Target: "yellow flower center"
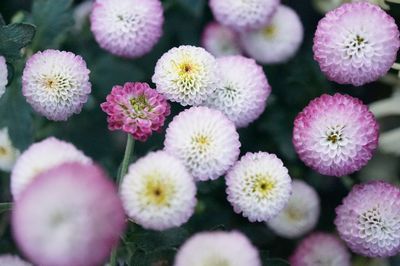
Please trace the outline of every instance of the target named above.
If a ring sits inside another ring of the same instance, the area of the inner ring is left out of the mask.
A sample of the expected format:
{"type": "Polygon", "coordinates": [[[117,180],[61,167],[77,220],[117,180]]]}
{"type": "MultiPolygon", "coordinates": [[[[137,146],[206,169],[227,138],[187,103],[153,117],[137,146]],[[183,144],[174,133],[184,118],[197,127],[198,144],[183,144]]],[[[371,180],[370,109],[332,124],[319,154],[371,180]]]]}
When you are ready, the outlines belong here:
{"type": "Polygon", "coordinates": [[[7,155],[7,149],[4,147],[0,146],[0,156],[4,156],[7,155]]]}
{"type": "Polygon", "coordinates": [[[210,137],[202,134],[200,134],[193,137],[192,138],[192,143],[195,147],[200,153],[203,153],[207,151],[211,144],[211,140],[210,137]]]}
{"type": "Polygon", "coordinates": [[[269,197],[276,186],[276,181],[273,180],[269,175],[257,174],[249,179],[254,180],[253,183],[251,190],[252,193],[256,193],[259,198],[263,199],[269,197]]]}
{"type": "Polygon", "coordinates": [[[193,62],[193,60],[188,56],[184,56],[182,60],[175,65],[176,69],[176,73],[178,74],[178,79],[174,82],[176,82],[181,86],[183,87],[185,91],[190,91],[194,88],[197,87],[197,81],[199,77],[199,71],[201,71],[201,65],[197,63],[193,62]]]}
{"type": "Polygon", "coordinates": [[[302,220],[304,216],[305,216],[303,212],[300,210],[296,208],[289,204],[289,206],[288,204],[285,210],[285,213],[289,220],[296,221],[302,220]]]}
{"type": "Polygon", "coordinates": [[[161,206],[169,206],[172,197],[175,192],[175,188],[173,184],[169,182],[168,178],[164,177],[157,173],[147,176],[147,181],[145,186],[144,197],[147,203],[152,205],[161,206]]]}
{"type": "Polygon", "coordinates": [[[214,256],[211,256],[207,259],[204,261],[203,265],[206,266],[230,266],[230,265],[229,261],[224,258],[221,258],[221,257],[217,255],[212,255],[214,256]]]}
{"type": "Polygon", "coordinates": [[[271,24],[272,25],[269,25],[263,29],[263,35],[267,38],[271,38],[275,36],[277,30],[275,26],[271,24]]]}
{"type": "Polygon", "coordinates": [[[67,89],[71,88],[72,86],[71,82],[65,77],[64,77],[60,75],[55,75],[53,76],[49,76],[43,77],[42,83],[45,89],[52,91],[62,89],[62,88],[67,89]]]}

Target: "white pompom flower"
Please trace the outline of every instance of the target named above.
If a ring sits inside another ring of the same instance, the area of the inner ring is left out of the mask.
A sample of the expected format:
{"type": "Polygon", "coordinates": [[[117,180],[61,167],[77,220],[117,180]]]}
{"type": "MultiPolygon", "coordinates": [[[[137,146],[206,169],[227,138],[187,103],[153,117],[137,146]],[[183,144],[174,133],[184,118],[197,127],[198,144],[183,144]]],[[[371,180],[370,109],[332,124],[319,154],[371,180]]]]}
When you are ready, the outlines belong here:
{"type": "Polygon", "coordinates": [[[0,56],[0,98],[5,93],[7,82],[8,84],[8,78],[7,80],[8,75],[8,71],[6,61],[4,57],[2,56],[0,56]]]}
{"type": "Polygon", "coordinates": [[[20,151],[14,147],[11,140],[8,132],[8,128],[4,128],[0,130],[0,170],[8,172],[12,170],[16,161],[20,154],[20,151]]]}
{"type": "Polygon", "coordinates": [[[221,111],[238,127],[245,127],[250,123],[257,119],[263,112],[265,108],[267,99],[271,91],[267,78],[261,66],[257,65],[253,59],[246,58],[242,56],[229,56],[217,58],[218,67],[221,73],[220,77],[221,79],[215,92],[205,101],[204,105],[221,111]]]}
{"type": "Polygon", "coordinates": [[[220,111],[204,107],[193,107],[178,114],[169,125],[167,130],[164,144],[165,150],[183,161],[186,166],[197,181],[214,180],[224,174],[234,164],[238,157],[240,152],[240,147],[239,136],[233,123],[224,115],[220,111]]]}
{"type": "Polygon", "coordinates": [[[120,189],[120,193],[126,213],[132,221],[139,224],[147,229],[162,230],[180,226],[186,222],[193,214],[196,203],[196,187],[193,179],[181,161],[164,151],[160,151],[150,153],[133,164],[129,168],[128,174],[123,179],[120,189]]]}
{"type": "Polygon", "coordinates": [[[320,212],[320,203],[319,196],[313,188],[303,181],[299,180],[294,180],[292,184],[292,193],[286,206],[278,215],[267,222],[268,225],[277,235],[288,238],[297,238],[312,230],[315,226],[318,220],[320,212]]]}
{"type": "Polygon", "coordinates": [[[257,61],[264,64],[269,64],[284,63],[294,56],[301,44],[303,39],[303,26],[297,13],[292,9],[284,5],[280,5],[269,24],[258,30],[243,32],[240,36],[240,38],[243,48],[248,55],[257,61]]]}
{"type": "Polygon", "coordinates": [[[18,199],[20,195],[39,173],[41,173],[61,164],[68,162],[78,162],[86,164],[91,164],[92,160],[75,147],[74,145],[64,141],[59,140],[53,137],[50,137],[42,141],[34,144],[21,154],[21,155],[16,162],[11,174],[11,191],[14,199],[18,199]]]}
{"type": "Polygon", "coordinates": [[[213,93],[217,86],[218,79],[217,64],[215,58],[203,48],[192,46],[181,46],[177,48],[173,48],[164,54],[157,62],[152,80],[156,85],[156,90],[165,96],[168,100],[179,103],[184,106],[189,105],[199,105],[213,93]]]}
{"type": "Polygon", "coordinates": [[[292,190],[291,179],[287,169],[276,155],[265,152],[259,152],[257,153],[248,153],[241,158],[229,171],[226,178],[228,200],[233,207],[236,213],[242,213],[243,216],[248,218],[252,222],[265,222],[276,216],[284,208],[288,201],[292,190]]]}

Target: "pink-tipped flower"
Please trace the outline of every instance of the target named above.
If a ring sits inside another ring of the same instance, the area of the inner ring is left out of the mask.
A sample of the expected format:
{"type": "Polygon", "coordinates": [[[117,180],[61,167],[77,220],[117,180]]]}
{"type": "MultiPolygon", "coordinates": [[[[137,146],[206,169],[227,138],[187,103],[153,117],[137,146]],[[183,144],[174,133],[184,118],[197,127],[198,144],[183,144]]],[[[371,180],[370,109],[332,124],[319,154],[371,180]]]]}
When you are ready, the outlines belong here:
{"type": "Polygon", "coordinates": [[[259,62],[265,64],[272,64],[285,62],[292,58],[298,50],[303,40],[303,25],[297,13],[292,9],[284,5],[280,5],[274,14],[270,23],[257,30],[247,31],[240,34],[240,40],[244,50],[250,56],[259,62]]]}
{"type": "Polygon", "coordinates": [[[350,174],[361,169],[372,157],[374,151],[378,144],[379,126],[374,116],[360,100],[347,95],[337,94],[332,96],[325,94],[320,97],[313,100],[309,104],[296,118],[294,122],[293,139],[293,143],[300,158],[305,164],[323,175],[342,176],[350,174]]]}
{"type": "Polygon", "coordinates": [[[349,194],[343,201],[342,205],[336,208],[336,215],[335,224],[340,236],[355,253],[370,257],[387,257],[395,255],[400,252],[400,188],[382,181],[373,181],[368,183],[354,186],[349,194]]]}
{"type": "Polygon", "coordinates": [[[164,20],[162,4],[159,0],[95,0],[90,18],[91,22],[91,29],[96,40],[102,48],[113,54],[124,57],[131,58],[139,57],[149,52],[159,40],[162,34],[162,28],[164,20]]]}
{"type": "Polygon", "coordinates": [[[27,262],[23,260],[19,257],[15,255],[7,254],[4,254],[0,255],[0,266],[33,266],[32,264],[27,262]]]}
{"type": "Polygon", "coordinates": [[[116,245],[125,225],[125,219],[122,204],[118,196],[117,191],[113,184],[99,167],[92,165],[85,165],[78,163],[67,163],[40,174],[36,177],[34,182],[24,191],[19,199],[14,204],[12,215],[12,226],[14,238],[19,247],[28,258],[37,265],[66,266],[76,266],[101,265],[110,254],[112,249],[116,245]]]}
{"type": "Polygon", "coordinates": [[[226,0],[210,0],[209,4],[212,12],[215,18],[218,22],[231,28],[237,31],[244,31],[254,29],[258,29],[264,26],[270,22],[272,16],[275,12],[281,0],[256,0],[248,1],[226,0]]]}
{"type": "Polygon", "coordinates": [[[34,110],[48,119],[56,121],[66,121],[71,115],[80,113],[83,106],[86,102],[91,91],[91,84],[89,81],[89,71],[84,60],[81,57],[70,52],[54,50],[46,50],[42,52],[38,52],[28,59],[23,72],[22,81],[22,92],[28,102],[34,110]]]}
{"type": "Polygon", "coordinates": [[[237,231],[227,232],[218,231],[214,232],[207,232],[197,233],[185,242],[178,252],[175,259],[174,266],[226,266],[262,266],[261,261],[257,250],[245,235],[237,231]]]}
{"type": "Polygon", "coordinates": [[[155,90],[149,87],[148,83],[130,82],[125,84],[122,86],[114,86],[111,92],[107,97],[105,102],[101,104],[102,110],[107,113],[108,117],[107,116],[108,125],[110,130],[122,130],[132,135],[137,140],[146,141],[153,131],[159,131],[164,124],[166,116],[170,115],[170,106],[164,97],[155,90]]]}
{"type": "Polygon", "coordinates": [[[4,57],[0,55],[0,99],[5,92],[7,83],[8,83],[8,71],[6,61],[4,57]]]}
{"type": "Polygon", "coordinates": [[[334,266],[351,266],[351,258],[350,254],[343,243],[335,236],[330,234],[324,233],[314,233],[309,236],[300,242],[300,243],[290,258],[290,266],[315,266],[319,265],[334,266]]]}
{"type": "Polygon", "coordinates": [[[211,22],[207,24],[203,32],[201,41],[202,45],[205,49],[216,57],[232,55],[237,55],[241,54],[241,49],[238,40],[238,36],[236,32],[229,28],[216,22],[211,22]]]}
{"type": "Polygon", "coordinates": [[[321,69],[329,79],[341,84],[351,84],[358,86],[374,81],[386,74],[396,60],[397,52],[400,45],[399,32],[398,28],[393,18],[376,5],[367,2],[347,3],[327,13],[319,23],[315,33],[313,50],[314,52],[314,58],[319,64],[321,69]]]}
{"type": "Polygon", "coordinates": [[[203,104],[207,106],[221,111],[238,127],[245,127],[250,123],[257,119],[263,112],[265,108],[267,99],[271,91],[267,78],[261,66],[257,65],[253,59],[246,58],[242,56],[230,56],[217,59],[217,64],[220,71],[220,81],[215,91],[203,104]]]}

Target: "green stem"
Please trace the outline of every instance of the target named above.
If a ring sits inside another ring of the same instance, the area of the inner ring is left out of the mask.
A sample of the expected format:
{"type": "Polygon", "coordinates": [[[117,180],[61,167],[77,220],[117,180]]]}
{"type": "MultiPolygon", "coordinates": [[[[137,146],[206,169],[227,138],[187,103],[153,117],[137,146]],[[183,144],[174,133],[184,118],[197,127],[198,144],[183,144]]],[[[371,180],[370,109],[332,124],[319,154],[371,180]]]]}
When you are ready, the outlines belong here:
{"type": "MultiPolygon", "coordinates": [[[[133,153],[134,147],[135,142],[133,138],[130,134],[127,134],[127,141],[124,156],[122,161],[120,167],[119,171],[117,175],[116,182],[117,186],[119,187],[123,177],[126,175],[130,161],[131,161],[131,157],[133,153]]],[[[113,249],[113,250],[110,257],[110,266],[116,266],[117,264],[117,247],[113,249]]]]}

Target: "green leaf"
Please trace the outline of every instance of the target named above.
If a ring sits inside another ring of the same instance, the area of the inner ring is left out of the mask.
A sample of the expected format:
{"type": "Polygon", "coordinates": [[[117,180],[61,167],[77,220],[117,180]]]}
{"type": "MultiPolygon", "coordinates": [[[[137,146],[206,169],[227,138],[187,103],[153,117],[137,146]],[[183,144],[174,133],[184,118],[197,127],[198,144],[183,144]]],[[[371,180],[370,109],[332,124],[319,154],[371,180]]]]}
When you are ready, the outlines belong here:
{"type": "Polygon", "coordinates": [[[10,202],[6,202],[4,203],[0,203],[0,214],[1,214],[10,210],[11,210],[12,206],[12,203],[10,202]]]}
{"type": "Polygon", "coordinates": [[[12,24],[0,27],[0,54],[4,56],[9,60],[19,59],[20,55],[20,50],[24,47],[30,43],[35,34],[35,28],[33,25],[22,23],[15,23],[17,24],[12,24]]]}
{"type": "Polygon", "coordinates": [[[49,48],[58,48],[58,47],[64,38],[66,33],[73,24],[74,23],[71,6],[72,6],[72,0],[34,0],[32,8],[32,18],[33,22],[37,27],[37,33],[33,42],[33,51],[49,48]]]}

